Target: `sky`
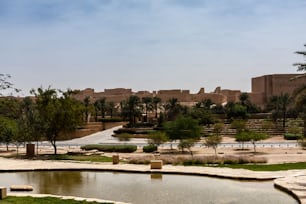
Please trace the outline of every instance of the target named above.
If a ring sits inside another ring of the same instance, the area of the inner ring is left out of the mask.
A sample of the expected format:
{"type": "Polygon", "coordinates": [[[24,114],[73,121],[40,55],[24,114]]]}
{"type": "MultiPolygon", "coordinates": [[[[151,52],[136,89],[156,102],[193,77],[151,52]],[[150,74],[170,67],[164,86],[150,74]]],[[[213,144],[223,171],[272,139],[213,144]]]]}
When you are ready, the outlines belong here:
{"type": "Polygon", "coordinates": [[[75,89],[93,88],[97,91],[112,88],[131,88],[135,91],[173,89],[188,89],[195,94],[203,86],[206,92],[212,92],[218,85],[225,89],[251,90],[251,78],[267,74],[282,73],[296,73],[296,68],[292,64],[306,60],[293,52],[306,49],[303,45],[306,44],[306,0],[300,0],[0,0],[0,73],[12,75],[10,81],[22,91],[19,95],[28,95],[31,88],[50,87],[64,90],[68,88],[75,89]]]}

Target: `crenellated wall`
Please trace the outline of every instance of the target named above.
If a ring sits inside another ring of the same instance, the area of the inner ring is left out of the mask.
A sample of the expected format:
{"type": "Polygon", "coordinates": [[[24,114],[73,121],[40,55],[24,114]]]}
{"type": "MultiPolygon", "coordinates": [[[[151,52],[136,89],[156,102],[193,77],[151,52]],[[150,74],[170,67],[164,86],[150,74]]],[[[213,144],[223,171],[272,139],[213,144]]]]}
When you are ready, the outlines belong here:
{"type": "MultiPolygon", "coordinates": [[[[219,104],[224,104],[228,102],[238,102],[241,91],[237,90],[221,89],[221,87],[217,87],[214,92],[210,93],[205,93],[205,89],[201,88],[198,93],[192,93],[188,90],[175,89],[169,90],[162,90],[150,92],[148,91],[143,91],[133,92],[132,89],[119,88],[111,89],[106,89],[102,92],[95,92],[94,89],[88,88],[79,92],[74,97],[79,100],[83,100],[87,97],[90,97],[91,101],[94,101],[99,99],[105,97],[107,101],[111,101],[115,103],[119,103],[124,100],[126,100],[129,96],[134,95],[138,96],[139,98],[148,97],[160,97],[163,103],[167,102],[170,98],[177,98],[181,104],[192,105],[205,99],[211,99],[214,103],[219,104]]],[[[250,101],[255,104],[264,108],[270,97],[275,95],[279,95],[282,93],[287,93],[291,94],[296,88],[306,83],[306,77],[295,79],[297,80],[290,80],[293,78],[301,75],[295,74],[274,74],[272,75],[266,75],[258,77],[252,78],[252,92],[248,93],[250,98],[250,101]]]]}

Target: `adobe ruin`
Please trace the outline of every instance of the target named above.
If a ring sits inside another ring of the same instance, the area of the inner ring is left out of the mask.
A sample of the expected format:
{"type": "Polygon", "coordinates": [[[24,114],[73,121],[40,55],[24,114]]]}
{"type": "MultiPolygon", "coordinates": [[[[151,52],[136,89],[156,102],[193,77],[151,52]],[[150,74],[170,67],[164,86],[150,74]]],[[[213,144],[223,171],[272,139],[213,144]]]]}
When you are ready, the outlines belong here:
{"type": "MultiPolygon", "coordinates": [[[[177,98],[179,102],[183,105],[191,106],[205,99],[211,99],[214,103],[219,104],[225,104],[229,102],[238,102],[241,91],[237,90],[221,89],[221,87],[217,87],[213,92],[209,93],[205,93],[205,89],[201,88],[198,93],[192,93],[188,90],[172,89],[174,90],[162,90],[150,92],[148,91],[142,91],[134,92],[130,89],[122,88],[106,89],[102,92],[95,92],[95,89],[89,88],[82,90],[77,94],[74,97],[79,100],[83,101],[86,97],[90,97],[90,101],[95,101],[101,98],[105,97],[107,101],[111,101],[115,103],[119,103],[124,100],[126,100],[129,96],[134,95],[138,96],[139,98],[148,97],[157,97],[161,98],[163,104],[172,98],[177,98]]],[[[282,93],[287,93],[292,94],[295,89],[300,86],[306,83],[306,77],[302,77],[298,78],[298,76],[303,76],[300,74],[273,74],[271,75],[266,75],[252,78],[252,90],[249,94],[251,102],[261,107],[265,107],[270,97],[275,95],[279,95],[282,93]],[[296,78],[293,80],[291,79],[296,78]]]]}

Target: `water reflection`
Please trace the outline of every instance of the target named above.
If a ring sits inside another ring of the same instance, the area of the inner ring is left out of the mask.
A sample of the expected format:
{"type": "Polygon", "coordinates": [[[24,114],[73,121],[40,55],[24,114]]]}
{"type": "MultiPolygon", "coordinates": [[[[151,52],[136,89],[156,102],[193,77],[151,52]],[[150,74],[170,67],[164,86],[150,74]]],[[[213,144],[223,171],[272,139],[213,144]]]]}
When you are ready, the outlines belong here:
{"type": "Polygon", "coordinates": [[[104,199],[121,201],[136,204],[162,204],[166,203],[187,204],[243,204],[247,203],[258,204],[266,203],[273,204],[297,204],[298,202],[288,195],[275,189],[272,182],[245,182],[223,179],[193,176],[151,174],[136,174],[103,172],[71,172],[67,171],[53,172],[48,172],[5,173],[0,173],[0,184],[8,187],[14,184],[28,184],[34,186],[34,193],[46,193],[62,195],[72,195],[84,197],[94,197],[104,199]]]}
{"type": "Polygon", "coordinates": [[[73,171],[52,171],[48,172],[35,172],[21,173],[17,175],[26,182],[26,183],[31,185],[35,185],[36,188],[38,193],[55,194],[61,194],[61,192],[65,192],[69,195],[73,194],[75,190],[75,188],[80,188],[83,184],[83,180],[87,178],[85,177],[87,176],[83,177],[81,172],[73,171]]]}
{"type": "Polygon", "coordinates": [[[162,180],[162,176],[164,175],[158,173],[155,173],[151,174],[150,178],[151,176],[151,180],[162,180]]]}

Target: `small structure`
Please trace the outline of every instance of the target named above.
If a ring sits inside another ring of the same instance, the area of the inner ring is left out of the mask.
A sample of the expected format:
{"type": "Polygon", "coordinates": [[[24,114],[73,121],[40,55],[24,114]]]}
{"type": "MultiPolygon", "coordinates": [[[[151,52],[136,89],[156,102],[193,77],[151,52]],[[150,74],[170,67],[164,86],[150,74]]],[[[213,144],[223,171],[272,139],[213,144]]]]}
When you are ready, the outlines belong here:
{"type": "Polygon", "coordinates": [[[6,187],[0,187],[0,200],[2,200],[7,197],[7,191],[6,187]]]}
{"type": "Polygon", "coordinates": [[[10,186],[10,191],[33,191],[33,187],[29,185],[14,185],[10,186]]]}
{"type": "Polygon", "coordinates": [[[117,164],[119,164],[119,155],[113,155],[112,157],[112,161],[114,165],[117,164]]]}
{"type": "Polygon", "coordinates": [[[162,169],[163,161],[161,160],[152,160],[150,161],[151,167],[151,169],[162,169]]]}
{"type": "Polygon", "coordinates": [[[26,156],[29,158],[31,158],[35,156],[35,144],[26,144],[26,156]]]}

